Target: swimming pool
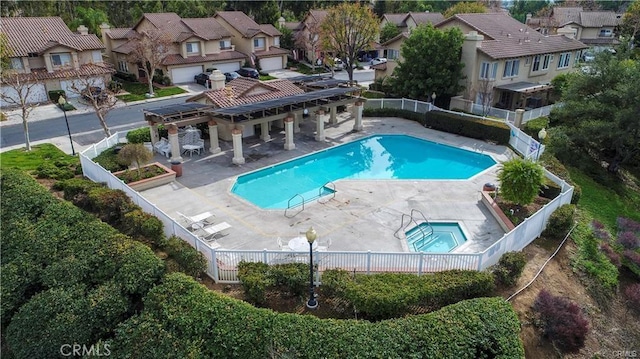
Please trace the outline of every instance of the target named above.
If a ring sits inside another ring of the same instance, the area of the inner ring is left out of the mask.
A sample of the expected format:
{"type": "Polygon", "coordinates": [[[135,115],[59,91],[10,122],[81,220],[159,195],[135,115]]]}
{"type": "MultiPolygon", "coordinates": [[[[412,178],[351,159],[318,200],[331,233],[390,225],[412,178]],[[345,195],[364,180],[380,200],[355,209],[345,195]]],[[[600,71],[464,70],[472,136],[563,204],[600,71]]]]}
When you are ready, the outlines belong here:
{"type": "Polygon", "coordinates": [[[448,223],[449,222],[436,223],[432,222],[430,223],[422,223],[415,227],[405,233],[407,241],[410,251],[418,252],[441,253],[446,253],[451,251],[466,241],[467,239],[459,224],[454,222],[448,223]]]}
{"type": "Polygon", "coordinates": [[[342,179],[389,179],[412,180],[444,180],[467,179],[494,165],[496,162],[489,156],[405,135],[374,135],[255,171],[238,177],[231,192],[264,209],[286,209],[291,198],[296,197],[292,204],[300,203],[302,198],[307,200],[333,192],[326,184],[342,179]]]}

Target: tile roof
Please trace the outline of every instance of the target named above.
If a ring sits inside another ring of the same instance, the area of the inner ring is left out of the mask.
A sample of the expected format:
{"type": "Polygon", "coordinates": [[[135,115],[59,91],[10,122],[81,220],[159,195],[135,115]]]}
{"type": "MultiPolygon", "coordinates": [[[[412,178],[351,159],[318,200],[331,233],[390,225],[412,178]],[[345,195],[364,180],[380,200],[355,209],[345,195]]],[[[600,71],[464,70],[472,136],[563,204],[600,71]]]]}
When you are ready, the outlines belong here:
{"type": "Polygon", "coordinates": [[[586,11],[580,13],[580,24],[584,27],[593,27],[597,28],[601,27],[610,26],[612,27],[620,25],[622,22],[622,18],[617,16],[618,15],[611,11],[586,11]]]}
{"type": "Polygon", "coordinates": [[[482,13],[478,14],[457,14],[438,24],[438,27],[452,22],[459,21],[469,26],[486,37],[478,50],[495,59],[508,58],[566,51],[570,51],[587,48],[588,47],[576,39],[570,39],[563,35],[545,36],[505,14],[501,13],[482,13]]]}
{"type": "Polygon", "coordinates": [[[580,24],[580,14],[584,9],[581,7],[553,7],[553,17],[558,23],[562,27],[567,24],[572,22],[580,24]]]}
{"type": "Polygon", "coordinates": [[[135,42],[131,40],[130,40],[112,49],[112,53],[113,52],[119,53],[127,55],[131,53],[135,48],[135,42]]]}
{"type": "Polygon", "coordinates": [[[214,40],[232,36],[228,31],[213,18],[191,18],[183,19],[175,13],[145,13],[134,29],[145,19],[162,32],[169,34],[173,42],[182,42],[191,37],[198,37],[205,40],[214,40]]]}
{"type": "Polygon", "coordinates": [[[216,40],[232,36],[232,34],[225,28],[213,18],[189,18],[187,19],[182,19],[183,23],[184,23],[192,30],[194,34],[198,35],[206,40],[216,40]]]}
{"type": "Polygon", "coordinates": [[[184,58],[179,54],[171,54],[166,57],[163,62],[163,65],[167,66],[172,65],[186,64],[190,64],[206,62],[232,60],[241,60],[246,59],[246,55],[240,52],[236,51],[222,51],[224,52],[213,54],[209,54],[205,56],[191,56],[184,58]]]}
{"type": "Polygon", "coordinates": [[[434,25],[444,20],[445,18],[441,13],[433,12],[435,13],[427,12],[411,12],[407,15],[413,18],[413,19],[418,25],[430,23],[434,25]]]}
{"type": "Polygon", "coordinates": [[[287,28],[295,32],[301,30],[303,26],[303,23],[301,22],[285,22],[284,25],[287,28]]]}
{"type": "Polygon", "coordinates": [[[131,35],[130,32],[132,32],[132,28],[110,28],[106,33],[106,35],[110,38],[115,40],[118,39],[127,39],[131,35]]]}
{"type": "Polygon", "coordinates": [[[394,24],[398,27],[403,27],[407,25],[403,22],[407,16],[406,12],[403,14],[383,14],[383,18],[387,20],[386,21],[394,24]]]}
{"type": "Polygon", "coordinates": [[[148,21],[159,30],[169,35],[174,43],[184,33],[193,33],[182,21],[179,15],[175,13],[145,13],[139,21],[133,28],[136,29],[141,22],[146,19],[148,21]]]}
{"type": "Polygon", "coordinates": [[[279,48],[279,47],[272,46],[268,50],[262,51],[258,51],[254,52],[255,56],[260,59],[261,58],[275,57],[276,56],[286,55],[290,53],[289,50],[279,48]]]}
{"type": "Polygon", "coordinates": [[[2,19],[2,25],[0,32],[6,34],[9,49],[14,57],[24,57],[31,53],[40,53],[56,45],[62,45],[79,51],[101,49],[105,47],[95,34],[82,35],[73,33],[66,25],[60,17],[7,17],[2,19]]]}
{"type": "Polygon", "coordinates": [[[326,10],[310,10],[309,13],[315,20],[318,24],[321,23],[328,14],[328,11],[326,10]]]}
{"type": "Polygon", "coordinates": [[[28,81],[40,81],[52,79],[71,79],[80,77],[97,76],[115,73],[115,70],[110,66],[106,64],[101,65],[95,64],[86,64],[80,66],[79,69],[68,69],[56,71],[50,73],[45,69],[32,69],[32,73],[23,73],[17,74],[21,80],[28,81]]]}
{"type": "Polygon", "coordinates": [[[224,89],[206,91],[187,100],[187,102],[195,101],[204,97],[218,108],[231,107],[246,104],[281,98],[304,93],[305,92],[288,80],[284,79],[278,79],[262,82],[256,79],[246,78],[242,77],[231,81],[226,86],[226,88],[231,88],[231,91],[224,89]]]}
{"type": "Polygon", "coordinates": [[[281,36],[282,34],[276,27],[270,24],[260,24],[259,26],[261,31],[265,33],[270,36],[281,36]]]}
{"type": "Polygon", "coordinates": [[[215,16],[221,18],[227,22],[231,26],[236,30],[242,34],[246,38],[250,38],[256,35],[257,33],[262,32],[261,25],[258,24],[252,19],[244,13],[240,11],[218,11],[215,16]]]}

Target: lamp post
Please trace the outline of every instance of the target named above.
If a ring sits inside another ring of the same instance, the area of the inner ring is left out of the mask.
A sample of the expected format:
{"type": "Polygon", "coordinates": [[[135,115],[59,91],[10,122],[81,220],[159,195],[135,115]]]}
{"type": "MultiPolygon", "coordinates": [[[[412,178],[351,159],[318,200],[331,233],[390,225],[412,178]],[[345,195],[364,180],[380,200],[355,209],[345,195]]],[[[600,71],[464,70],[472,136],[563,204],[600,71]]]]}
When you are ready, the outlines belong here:
{"type": "Polygon", "coordinates": [[[66,106],[65,106],[67,102],[65,98],[61,95],[58,100],[58,103],[61,107],[63,111],[67,129],[72,151],[72,155],[75,156],[75,152],[74,148],[71,134],[67,116],[66,113],[66,106]]]}
{"type": "Polygon", "coordinates": [[[435,102],[436,98],[437,97],[435,92],[434,91],[431,95],[432,102],[435,106],[435,102]]]}
{"type": "Polygon", "coordinates": [[[542,145],[547,135],[545,128],[542,128],[538,133],[539,144],[538,145],[538,150],[537,154],[536,159],[539,160],[540,152],[542,145]]]}
{"type": "Polygon", "coordinates": [[[308,309],[315,309],[318,307],[318,303],[315,297],[314,291],[313,276],[313,244],[317,237],[317,233],[311,226],[305,233],[308,242],[310,247],[310,283],[309,292],[310,296],[308,301],[306,305],[308,309]]]}

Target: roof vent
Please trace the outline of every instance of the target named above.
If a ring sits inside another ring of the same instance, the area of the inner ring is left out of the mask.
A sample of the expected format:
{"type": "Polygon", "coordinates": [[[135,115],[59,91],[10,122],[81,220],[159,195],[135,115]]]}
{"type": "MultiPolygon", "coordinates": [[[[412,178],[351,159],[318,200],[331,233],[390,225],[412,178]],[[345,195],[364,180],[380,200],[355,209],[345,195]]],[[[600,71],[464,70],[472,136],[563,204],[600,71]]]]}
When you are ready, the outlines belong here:
{"type": "Polygon", "coordinates": [[[521,32],[523,32],[523,29],[521,28],[518,30],[521,32]]]}
{"type": "Polygon", "coordinates": [[[541,39],[538,39],[538,43],[541,43],[542,42],[541,39]]]}
{"type": "Polygon", "coordinates": [[[507,35],[508,38],[511,38],[511,34],[509,32],[507,35]]]}

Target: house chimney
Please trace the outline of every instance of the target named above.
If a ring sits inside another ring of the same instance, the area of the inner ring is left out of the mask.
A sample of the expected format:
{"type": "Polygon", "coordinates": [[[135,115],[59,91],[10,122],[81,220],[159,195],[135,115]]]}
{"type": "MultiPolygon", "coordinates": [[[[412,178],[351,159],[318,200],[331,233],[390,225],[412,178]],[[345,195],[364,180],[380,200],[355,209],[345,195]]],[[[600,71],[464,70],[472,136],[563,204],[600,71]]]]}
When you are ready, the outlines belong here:
{"type": "Polygon", "coordinates": [[[279,28],[283,28],[285,25],[285,19],[284,17],[280,17],[277,21],[278,25],[279,28]]]}
{"type": "Polygon", "coordinates": [[[531,13],[527,13],[526,16],[525,24],[528,24],[532,17],[532,14],[531,13]]]}
{"type": "Polygon", "coordinates": [[[110,29],[110,25],[106,23],[103,23],[99,25],[99,27],[101,30],[103,32],[110,29]]]}
{"type": "Polygon", "coordinates": [[[211,89],[213,90],[217,90],[222,89],[225,87],[225,77],[221,72],[221,71],[217,69],[213,71],[209,77],[211,85],[211,89]]]}
{"type": "Polygon", "coordinates": [[[88,28],[83,25],[81,25],[77,28],[77,32],[81,35],[88,35],[88,28]]]}

